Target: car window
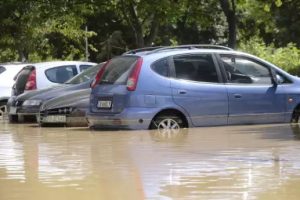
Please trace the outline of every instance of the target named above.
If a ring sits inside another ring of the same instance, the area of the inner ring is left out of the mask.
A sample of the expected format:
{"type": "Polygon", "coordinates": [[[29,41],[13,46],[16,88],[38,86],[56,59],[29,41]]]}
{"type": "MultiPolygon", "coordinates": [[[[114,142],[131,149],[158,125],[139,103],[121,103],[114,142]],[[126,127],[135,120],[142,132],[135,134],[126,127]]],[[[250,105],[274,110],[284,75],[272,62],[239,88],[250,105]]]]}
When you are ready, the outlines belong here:
{"type": "Polygon", "coordinates": [[[232,83],[253,84],[272,84],[272,80],[270,71],[267,67],[260,63],[243,57],[238,57],[227,55],[221,55],[221,59],[223,63],[225,69],[228,82],[232,83]]]}
{"type": "Polygon", "coordinates": [[[0,67],[0,74],[6,70],[5,67],[1,66],[0,67]]]}
{"type": "Polygon", "coordinates": [[[176,78],[194,81],[203,82],[219,82],[219,81],[216,69],[211,55],[207,54],[201,54],[197,55],[186,55],[174,56],[175,76],[176,78]]]}
{"type": "Polygon", "coordinates": [[[61,66],[49,69],[45,71],[46,76],[51,82],[58,83],[63,83],[65,82],[76,75],[77,74],[77,70],[75,65],[70,65],[68,66],[61,66]]]}
{"type": "Polygon", "coordinates": [[[162,60],[157,61],[151,65],[151,68],[157,73],[163,76],[168,77],[169,75],[169,68],[168,59],[166,58],[164,59],[160,59],[162,60]]]}
{"type": "Polygon", "coordinates": [[[66,84],[78,84],[88,81],[92,79],[96,76],[97,73],[103,65],[103,63],[101,63],[99,64],[91,67],[79,74],[67,81],[66,84]]]}
{"type": "Polygon", "coordinates": [[[126,84],[129,74],[135,65],[138,59],[138,57],[134,56],[122,56],[120,57],[119,57],[112,59],[106,67],[105,71],[103,75],[99,84],[126,84]]]}
{"type": "Polygon", "coordinates": [[[79,68],[81,72],[87,69],[93,65],[80,65],[79,68]]]}
{"type": "Polygon", "coordinates": [[[15,89],[15,94],[18,95],[22,93],[25,89],[27,81],[29,76],[32,71],[32,70],[36,69],[32,66],[28,66],[24,67],[16,76],[15,89]]]}

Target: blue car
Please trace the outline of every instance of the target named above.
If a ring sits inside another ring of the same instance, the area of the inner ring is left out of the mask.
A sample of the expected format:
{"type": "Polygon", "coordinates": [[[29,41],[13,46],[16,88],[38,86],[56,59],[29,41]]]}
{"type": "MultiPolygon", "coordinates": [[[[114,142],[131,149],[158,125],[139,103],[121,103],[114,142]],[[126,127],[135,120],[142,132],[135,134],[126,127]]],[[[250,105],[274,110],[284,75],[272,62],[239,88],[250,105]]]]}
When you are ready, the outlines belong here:
{"type": "Polygon", "coordinates": [[[109,60],[98,73],[91,85],[90,106],[86,116],[90,127],[98,128],[137,129],[176,129],[188,127],[243,124],[279,123],[286,122],[298,122],[300,111],[300,78],[291,75],[270,63],[252,55],[232,50],[226,47],[210,45],[186,45],[174,47],[160,47],[156,49],[145,49],[129,52],[109,60]]]}

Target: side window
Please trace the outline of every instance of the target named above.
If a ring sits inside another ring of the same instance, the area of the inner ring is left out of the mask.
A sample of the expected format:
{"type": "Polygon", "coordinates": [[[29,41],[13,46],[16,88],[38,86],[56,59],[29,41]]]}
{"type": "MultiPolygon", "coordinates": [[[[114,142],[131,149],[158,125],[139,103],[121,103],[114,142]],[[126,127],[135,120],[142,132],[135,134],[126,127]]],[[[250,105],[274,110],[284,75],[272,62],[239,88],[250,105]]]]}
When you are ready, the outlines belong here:
{"type": "Polygon", "coordinates": [[[70,66],[61,66],[53,68],[46,70],[45,75],[46,73],[47,78],[52,82],[57,83],[63,83],[65,82],[76,75],[77,73],[77,71],[76,66],[72,65],[70,66]]]}
{"type": "Polygon", "coordinates": [[[221,57],[226,73],[228,82],[231,83],[253,84],[272,84],[272,80],[271,76],[270,71],[267,67],[259,63],[246,58],[237,57],[225,55],[221,55],[221,57]]]}
{"type": "Polygon", "coordinates": [[[157,61],[151,65],[151,68],[157,73],[163,76],[168,77],[169,77],[169,68],[168,59],[166,58],[164,59],[160,59],[162,60],[157,61]]]}
{"type": "Polygon", "coordinates": [[[181,79],[194,81],[201,82],[219,82],[219,81],[216,69],[211,55],[202,54],[199,54],[195,55],[186,55],[174,56],[174,60],[175,72],[176,78],[181,79]]]}
{"type": "Polygon", "coordinates": [[[81,65],[79,66],[80,72],[81,72],[89,68],[90,67],[92,66],[90,65],[81,65]]]}
{"type": "Polygon", "coordinates": [[[6,70],[3,66],[0,66],[0,74],[6,70]]]}

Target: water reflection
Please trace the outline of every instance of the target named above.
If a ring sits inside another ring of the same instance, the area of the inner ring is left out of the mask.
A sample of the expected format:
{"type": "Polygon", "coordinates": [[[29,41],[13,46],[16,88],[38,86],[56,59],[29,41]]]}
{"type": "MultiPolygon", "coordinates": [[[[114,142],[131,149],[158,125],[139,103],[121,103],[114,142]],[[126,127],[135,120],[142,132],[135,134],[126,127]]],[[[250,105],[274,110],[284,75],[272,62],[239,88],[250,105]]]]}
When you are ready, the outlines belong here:
{"type": "Polygon", "coordinates": [[[0,199],[59,199],[128,199],[132,200],[139,199],[275,199],[274,193],[282,198],[299,199],[296,183],[300,183],[300,154],[299,139],[300,129],[298,125],[289,126],[285,124],[253,126],[241,126],[206,128],[183,129],[177,132],[137,131],[91,131],[87,129],[65,128],[41,128],[28,125],[10,125],[4,122],[0,129],[0,199]]]}

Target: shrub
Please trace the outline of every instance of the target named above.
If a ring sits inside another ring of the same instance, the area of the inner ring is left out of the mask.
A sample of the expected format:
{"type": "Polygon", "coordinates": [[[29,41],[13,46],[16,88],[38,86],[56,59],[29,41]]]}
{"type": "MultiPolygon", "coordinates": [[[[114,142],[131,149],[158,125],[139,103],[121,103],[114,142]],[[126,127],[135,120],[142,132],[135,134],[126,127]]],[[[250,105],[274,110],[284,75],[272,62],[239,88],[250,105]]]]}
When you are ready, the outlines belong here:
{"type": "Polygon", "coordinates": [[[257,56],[270,62],[283,69],[291,74],[295,75],[300,76],[300,49],[297,48],[295,44],[291,43],[289,43],[286,47],[276,48],[273,44],[267,45],[260,39],[256,38],[253,38],[248,41],[244,43],[241,43],[239,47],[240,50],[257,56]]]}

